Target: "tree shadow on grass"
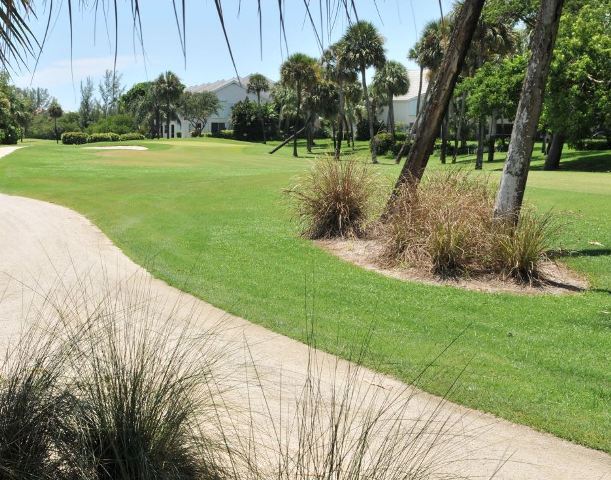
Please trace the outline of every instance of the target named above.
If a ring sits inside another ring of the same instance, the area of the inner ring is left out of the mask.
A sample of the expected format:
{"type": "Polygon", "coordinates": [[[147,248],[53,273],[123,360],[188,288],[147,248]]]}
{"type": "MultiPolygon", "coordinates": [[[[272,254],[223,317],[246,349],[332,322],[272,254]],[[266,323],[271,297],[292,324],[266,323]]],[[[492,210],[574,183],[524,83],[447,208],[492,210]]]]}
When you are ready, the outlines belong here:
{"type": "MultiPolygon", "coordinates": [[[[611,172],[611,152],[607,151],[601,152],[593,152],[575,151],[563,154],[560,163],[559,171],[603,172],[611,172]]],[[[544,165],[542,163],[532,165],[531,170],[543,170],[544,165]]]]}

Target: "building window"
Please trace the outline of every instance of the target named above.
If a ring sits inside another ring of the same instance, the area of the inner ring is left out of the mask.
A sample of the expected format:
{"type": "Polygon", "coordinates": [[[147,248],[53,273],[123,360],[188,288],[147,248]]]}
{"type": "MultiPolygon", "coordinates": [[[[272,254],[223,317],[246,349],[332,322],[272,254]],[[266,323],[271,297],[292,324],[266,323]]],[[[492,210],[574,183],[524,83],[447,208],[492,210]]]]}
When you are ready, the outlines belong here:
{"type": "Polygon", "coordinates": [[[211,125],[211,132],[214,134],[218,134],[221,130],[225,130],[225,123],[223,122],[212,122],[211,125]]]}

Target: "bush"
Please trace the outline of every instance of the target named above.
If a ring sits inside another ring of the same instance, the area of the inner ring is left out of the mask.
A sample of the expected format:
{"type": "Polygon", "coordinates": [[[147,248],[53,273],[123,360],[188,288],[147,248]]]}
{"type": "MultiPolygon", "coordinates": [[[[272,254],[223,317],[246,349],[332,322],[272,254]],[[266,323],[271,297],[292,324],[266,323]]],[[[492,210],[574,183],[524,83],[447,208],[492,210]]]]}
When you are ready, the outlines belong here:
{"type": "Polygon", "coordinates": [[[127,134],[123,134],[119,135],[119,141],[143,140],[146,138],[143,134],[137,133],[125,133],[127,134]]]}
{"type": "Polygon", "coordinates": [[[427,269],[438,276],[447,277],[486,273],[500,274],[512,277],[520,281],[532,281],[540,278],[540,265],[554,235],[554,223],[551,216],[537,216],[526,207],[517,228],[510,224],[492,219],[494,200],[487,180],[456,170],[428,176],[417,188],[406,184],[400,192],[394,209],[383,226],[385,242],[381,260],[390,266],[405,264],[427,269]]]}
{"type": "MultiPolygon", "coordinates": [[[[370,140],[369,130],[369,126],[367,118],[363,118],[357,122],[356,129],[356,140],[370,140]]],[[[374,130],[374,134],[381,131],[385,130],[385,124],[376,118],[375,117],[373,122],[374,130]]]]}
{"type": "Polygon", "coordinates": [[[607,139],[598,138],[594,139],[586,139],[575,142],[574,147],[575,149],[580,150],[592,151],[593,150],[604,150],[611,149],[611,142],[607,139]]]}
{"type": "Polygon", "coordinates": [[[119,134],[111,132],[104,133],[94,133],[90,134],[88,139],[88,143],[103,142],[114,142],[119,141],[119,134]]]}
{"type": "Polygon", "coordinates": [[[317,161],[308,173],[299,180],[297,184],[286,192],[292,199],[294,209],[303,226],[303,235],[309,238],[358,237],[363,235],[365,226],[371,212],[373,196],[377,190],[378,178],[371,173],[367,165],[352,159],[345,161],[337,161],[329,157],[317,161]]]}
{"type": "MultiPolygon", "coordinates": [[[[391,146],[390,150],[394,158],[395,157],[396,158],[404,144],[405,141],[397,141],[391,146]]],[[[411,144],[407,144],[404,149],[403,152],[402,156],[405,157],[408,155],[410,150],[411,144]]]]}
{"type": "Polygon", "coordinates": [[[224,130],[220,130],[220,132],[216,135],[220,138],[228,139],[232,139],[234,136],[234,130],[228,129],[224,130]]]}
{"type": "Polygon", "coordinates": [[[119,134],[126,134],[134,131],[136,124],[134,117],[129,114],[115,114],[101,118],[96,122],[90,125],[87,129],[89,133],[96,133],[115,132],[119,134]]]}
{"type": "Polygon", "coordinates": [[[247,99],[238,102],[232,107],[231,114],[231,124],[233,128],[234,138],[239,140],[258,141],[263,139],[261,124],[261,117],[264,123],[267,139],[273,138],[278,134],[276,133],[278,115],[271,103],[263,104],[259,107],[256,102],[247,99]]]}
{"type": "Polygon", "coordinates": [[[63,144],[70,145],[78,145],[87,143],[89,137],[86,133],[82,132],[64,132],[61,136],[61,140],[63,144]]]}
{"type": "MultiPolygon", "coordinates": [[[[376,134],[374,138],[376,143],[377,153],[381,155],[386,154],[390,149],[394,143],[391,134],[386,132],[381,132],[376,134]]],[[[371,141],[370,143],[370,149],[371,147],[371,141]]]]}
{"type": "Polygon", "coordinates": [[[396,131],[395,134],[395,141],[398,142],[405,142],[407,139],[407,133],[403,131],[396,131]]]}

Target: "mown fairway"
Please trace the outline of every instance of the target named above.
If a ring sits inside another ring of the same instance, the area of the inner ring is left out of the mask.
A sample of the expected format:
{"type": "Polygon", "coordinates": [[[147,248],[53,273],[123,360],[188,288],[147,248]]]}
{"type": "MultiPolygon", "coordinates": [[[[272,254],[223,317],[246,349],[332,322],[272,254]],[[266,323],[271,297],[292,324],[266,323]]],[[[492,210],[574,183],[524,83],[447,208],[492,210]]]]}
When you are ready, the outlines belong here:
{"type": "MultiPolygon", "coordinates": [[[[100,152],[42,142],[31,142],[28,147],[0,160],[0,191],[55,202],[84,213],[135,261],[145,266],[158,277],[225,310],[297,339],[305,339],[307,320],[315,323],[317,346],[346,357],[373,331],[366,362],[379,370],[409,381],[455,339],[455,343],[431,366],[421,383],[426,390],[443,395],[459,374],[458,387],[448,395],[452,400],[596,448],[611,452],[611,188],[611,155],[607,152],[567,152],[562,172],[543,172],[538,159],[530,175],[527,199],[542,209],[555,209],[566,223],[558,245],[574,252],[561,260],[590,278],[592,290],[587,293],[563,296],[527,296],[477,293],[450,287],[429,286],[386,278],[340,261],[299,238],[281,191],[314,159],[289,157],[289,149],[270,157],[266,147],[217,139],[147,142],[148,152],[120,151],[100,152]]],[[[377,168],[391,179],[399,171],[388,158],[377,168]]],[[[489,172],[502,169],[502,153],[497,162],[484,165],[489,172]]],[[[440,168],[438,158],[431,159],[431,168],[440,168]]]]}

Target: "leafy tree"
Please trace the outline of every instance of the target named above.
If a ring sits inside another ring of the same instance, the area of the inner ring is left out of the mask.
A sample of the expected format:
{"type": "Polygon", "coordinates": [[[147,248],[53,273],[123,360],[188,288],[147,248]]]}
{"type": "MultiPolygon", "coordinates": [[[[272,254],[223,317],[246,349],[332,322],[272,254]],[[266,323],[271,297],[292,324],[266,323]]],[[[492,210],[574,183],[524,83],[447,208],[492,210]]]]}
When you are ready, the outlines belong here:
{"type": "Polygon", "coordinates": [[[81,128],[85,129],[93,122],[95,121],[95,112],[96,108],[94,96],[94,86],[91,78],[87,77],[84,84],[83,84],[82,80],[80,85],[81,99],[79,108],[80,124],[81,128]]]}
{"type": "Polygon", "coordinates": [[[106,116],[118,113],[118,109],[119,99],[125,88],[121,86],[121,81],[122,75],[115,71],[110,70],[106,70],[102,82],[99,84],[98,88],[101,100],[101,109],[104,116],[106,116]]]}
{"type": "Polygon", "coordinates": [[[553,170],[558,169],[563,145],[565,141],[577,146],[582,139],[590,137],[594,132],[603,132],[611,137],[611,71],[609,61],[611,57],[611,14],[611,1],[603,0],[599,2],[588,1],[578,8],[570,4],[561,19],[554,57],[551,64],[543,117],[543,122],[550,127],[554,135],[544,169],[553,170]]]}
{"type": "Polygon", "coordinates": [[[245,100],[238,102],[232,107],[231,120],[234,137],[240,140],[257,141],[262,139],[262,132],[260,126],[262,120],[266,130],[274,132],[277,119],[277,113],[273,104],[265,103],[260,105],[246,98],[245,100]]]}
{"type": "MultiPolygon", "coordinates": [[[[270,84],[268,80],[263,74],[255,73],[250,76],[247,88],[247,93],[255,93],[257,97],[257,103],[260,108],[261,106],[261,93],[269,91],[270,87],[270,84]]],[[[266,137],[265,126],[262,116],[260,119],[261,126],[261,130],[264,144],[266,143],[266,137]]]]}
{"type": "Polygon", "coordinates": [[[149,92],[149,95],[158,95],[160,102],[160,110],[164,116],[166,124],[166,138],[170,139],[170,121],[176,119],[184,87],[177,75],[170,71],[167,71],[159,76],[154,83],[153,90],[149,92]]]}
{"type": "Polygon", "coordinates": [[[309,88],[316,83],[319,73],[317,63],[315,59],[302,53],[295,53],[288,58],[281,66],[280,73],[281,83],[294,91],[296,99],[296,108],[294,125],[293,156],[297,158],[297,136],[298,126],[301,119],[300,117],[303,97],[305,89],[309,88]]]}
{"type": "Polygon", "coordinates": [[[115,114],[100,118],[97,122],[91,124],[87,130],[90,133],[106,133],[110,132],[119,134],[132,133],[134,130],[134,124],[135,124],[133,115],[128,113],[124,113],[120,114],[115,114]]]}
{"type": "Polygon", "coordinates": [[[54,128],[56,143],[59,143],[59,138],[57,126],[57,121],[63,114],[62,108],[55,98],[51,102],[48,109],[48,114],[51,119],[53,119],[54,124],[54,128]]]}
{"type": "Polygon", "coordinates": [[[393,141],[395,136],[395,127],[393,101],[394,97],[398,95],[403,95],[408,92],[410,85],[408,73],[404,65],[395,61],[387,61],[385,65],[380,69],[376,71],[373,82],[373,86],[384,95],[388,108],[388,124],[393,141]]]}
{"type": "MultiPolygon", "coordinates": [[[[342,40],[345,44],[347,65],[360,71],[363,90],[363,94],[366,104],[369,127],[370,138],[374,139],[374,114],[367,89],[366,74],[367,68],[372,67],[378,68],[382,67],[386,60],[384,46],[384,40],[378,32],[374,25],[369,22],[363,21],[359,21],[349,27],[342,40]]],[[[372,162],[377,164],[375,141],[371,141],[371,146],[372,162]]]]}
{"type": "Polygon", "coordinates": [[[38,87],[33,88],[26,88],[22,90],[23,95],[28,98],[28,102],[30,106],[32,113],[37,114],[47,110],[51,100],[51,97],[47,89],[38,87]]]}
{"type": "Polygon", "coordinates": [[[188,121],[190,126],[194,131],[196,136],[200,136],[202,131],[205,127],[210,116],[217,113],[220,107],[220,103],[218,97],[213,92],[199,92],[197,93],[185,91],[182,95],[178,111],[183,118],[188,121]]]}

